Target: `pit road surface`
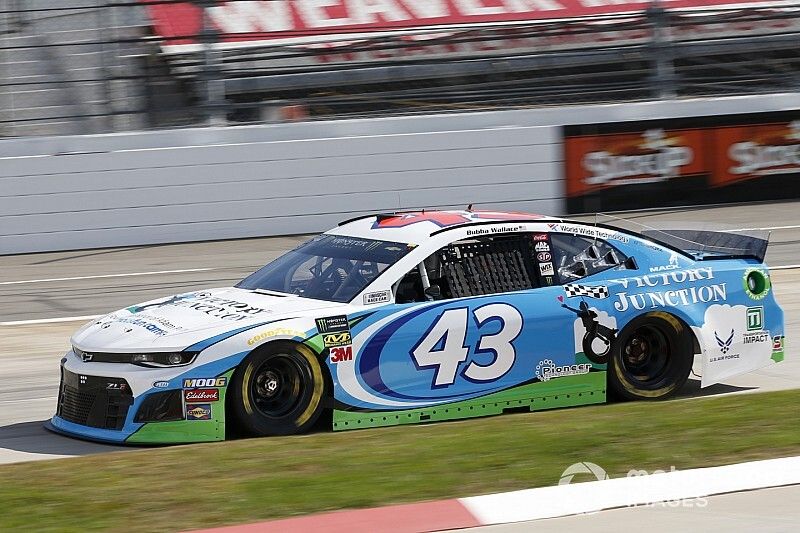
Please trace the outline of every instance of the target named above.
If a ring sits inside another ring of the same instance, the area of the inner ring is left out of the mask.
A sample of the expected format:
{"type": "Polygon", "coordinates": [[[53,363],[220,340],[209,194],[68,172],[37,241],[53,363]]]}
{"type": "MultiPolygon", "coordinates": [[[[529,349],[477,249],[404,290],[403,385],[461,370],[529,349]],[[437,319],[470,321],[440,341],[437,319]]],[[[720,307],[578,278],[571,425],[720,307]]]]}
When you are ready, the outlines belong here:
{"type": "MultiPolygon", "coordinates": [[[[37,254],[0,257],[0,366],[4,383],[0,393],[0,463],[88,454],[121,449],[130,449],[83,442],[48,433],[41,426],[54,413],[58,384],[58,362],[67,349],[71,333],[89,319],[66,321],[58,320],[103,314],[135,303],[173,294],[209,287],[230,286],[275,257],[303,241],[306,237],[287,237],[37,254]]],[[[794,340],[800,336],[800,202],[691,209],[679,211],[634,213],[620,216],[644,224],[657,224],[665,221],[720,222],[739,228],[773,228],[767,263],[776,268],[772,275],[779,301],[786,312],[788,349],[786,362],[700,391],[698,380],[691,380],[683,394],[688,396],[794,388],[800,386],[800,365],[794,340]]]]}

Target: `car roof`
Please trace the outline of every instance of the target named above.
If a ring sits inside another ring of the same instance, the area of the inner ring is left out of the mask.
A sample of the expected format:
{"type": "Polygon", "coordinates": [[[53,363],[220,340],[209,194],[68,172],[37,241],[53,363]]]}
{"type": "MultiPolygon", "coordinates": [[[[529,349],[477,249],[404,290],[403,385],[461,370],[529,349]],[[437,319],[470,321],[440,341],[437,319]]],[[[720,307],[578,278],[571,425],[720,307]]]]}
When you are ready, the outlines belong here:
{"type": "Polygon", "coordinates": [[[423,210],[405,212],[385,213],[368,215],[345,221],[326,233],[406,243],[418,244],[436,232],[452,228],[496,222],[544,222],[563,219],[536,214],[507,211],[461,210],[432,211],[423,210]]]}

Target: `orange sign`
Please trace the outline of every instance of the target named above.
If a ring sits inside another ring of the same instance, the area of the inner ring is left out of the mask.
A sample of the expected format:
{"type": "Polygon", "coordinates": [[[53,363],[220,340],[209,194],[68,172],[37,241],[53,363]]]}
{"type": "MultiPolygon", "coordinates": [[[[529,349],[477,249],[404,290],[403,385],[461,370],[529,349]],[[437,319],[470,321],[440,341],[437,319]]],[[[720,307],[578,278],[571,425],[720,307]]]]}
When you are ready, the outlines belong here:
{"type": "Polygon", "coordinates": [[[578,197],[608,188],[636,184],[656,183],[689,176],[705,177],[708,187],[719,187],[745,180],[780,174],[800,174],[800,121],[773,124],[758,124],[678,129],[650,128],[631,133],[617,133],[571,136],[565,138],[566,193],[568,197],[578,197]]]}
{"type": "Polygon", "coordinates": [[[649,129],[638,133],[613,134],[567,138],[565,148],[568,196],[579,196],[595,190],[629,184],[653,183],[683,176],[704,173],[707,168],[703,146],[703,131],[694,129],[667,131],[660,129],[649,129]]]}
{"type": "Polygon", "coordinates": [[[800,174],[800,121],[793,121],[789,123],[727,127],[714,130],[715,143],[719,148],[713,161],[710,181],[712,186],[721,186],[743,180],[778,174],[800,174]]]}

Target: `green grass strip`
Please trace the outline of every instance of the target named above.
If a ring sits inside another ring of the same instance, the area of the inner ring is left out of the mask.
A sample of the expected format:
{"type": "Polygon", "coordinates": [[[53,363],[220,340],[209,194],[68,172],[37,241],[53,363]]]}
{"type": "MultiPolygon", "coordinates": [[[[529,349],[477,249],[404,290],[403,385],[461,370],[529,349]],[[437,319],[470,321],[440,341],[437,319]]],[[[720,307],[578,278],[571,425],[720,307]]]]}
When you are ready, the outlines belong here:
{"type": "Polygon", "coordinates": [[[453,422],[281,438],[268,438],[144,450],[78,458],[0,466],[0,530],[73,531],[120,529],[127,531],[166,531],[253,521],[330,510],[481,494],[555,484],[566,467],[578,461],[591,461],[605,468],[612,477],[623,476],[631,469],[657,470],[683,469],[800,454],[800,390],[652,403],[630,403],[594,406],[453,422]]]}

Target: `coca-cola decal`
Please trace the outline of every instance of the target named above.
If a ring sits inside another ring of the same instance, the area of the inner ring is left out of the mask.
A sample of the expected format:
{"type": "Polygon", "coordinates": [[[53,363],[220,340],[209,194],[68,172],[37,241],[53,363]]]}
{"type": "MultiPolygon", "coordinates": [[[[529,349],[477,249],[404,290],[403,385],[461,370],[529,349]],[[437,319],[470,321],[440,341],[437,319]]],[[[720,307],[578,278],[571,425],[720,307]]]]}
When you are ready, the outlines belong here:
{"type": "Polygon", "coordinates": [[[215,401],[219,401],[219,389],[192,389],[184,391],[184,398],[187,403],[199,403],[215,401]]]}

